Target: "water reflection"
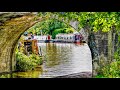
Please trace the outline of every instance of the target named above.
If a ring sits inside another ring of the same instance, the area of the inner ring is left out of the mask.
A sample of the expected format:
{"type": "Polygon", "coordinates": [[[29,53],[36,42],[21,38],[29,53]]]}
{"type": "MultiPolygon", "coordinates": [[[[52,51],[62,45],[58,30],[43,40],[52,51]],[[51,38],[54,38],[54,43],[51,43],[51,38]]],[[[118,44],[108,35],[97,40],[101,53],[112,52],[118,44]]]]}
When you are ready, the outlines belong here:
{"type": "Polygon", "coordinates": [[[68,43],[38,43],[39,47],[41,47],[43,58],[44,62],[43,65],[42,65],[38,67],[33,71],[26,72],[22,72],[12,73],[12,77],[10,74],[6,75],[0,75],[1,78],[11,78],[9,77],[16,78],[46,78],[60,76],[70,74],[82,72],[88,71],[92,72],[92,62],[91,53],[89,48],[87,44],[82,45],[78,44],[68,43]]]}
{"type": "Polygon", "coordinates": [[[39,75],[42,74],[42,70],[43,71],[41,67],[36,67],[35,70],[26,72],[21,72],[13,73],[13,78],[39,78],[39,75]]]}
{"type": "Polygon", "coordinates": [[[82,45],[78,44],[66,43],[62,44],[64,43],[40,43],[39,45],[42,49],[43,54],[45,58],[43,59],[46,61],[43,65],[42,68],[43,66],[43,72],[45,69],[45,73],[44,71],[43,74],[40,75],[40,78],[48,77],[52,77],[65,75],[75,73],[81,72],[88,71],[92,72],[92,65],[91,54],[89,48],[87,44],[82,45]]]}
{"type": "Polygon", "coordinates": [[[42,74],[42,70],[43,71],[41,67],[42,66],[39,66],[34,69],[36,70],[25,72],[15,72],[11,74],[4,74],[0,75],[0,78],[39,78],[39,75],[42,74]]]}

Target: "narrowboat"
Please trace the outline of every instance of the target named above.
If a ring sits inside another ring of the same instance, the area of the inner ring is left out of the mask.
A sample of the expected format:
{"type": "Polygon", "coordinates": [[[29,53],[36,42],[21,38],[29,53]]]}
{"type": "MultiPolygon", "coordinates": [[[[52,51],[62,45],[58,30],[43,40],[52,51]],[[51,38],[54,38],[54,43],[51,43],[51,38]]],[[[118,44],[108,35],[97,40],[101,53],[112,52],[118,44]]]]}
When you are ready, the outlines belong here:
{"type": "Polygon", "coordinates": [[[83,38],[81,34],[57,34],[56,37],[56,42],[67,42],[74,43],[78,43],[82,42],[83,38]]]}
{"type": "Polygon", "coordinates": [[[50,35],[44,35],[40,36],[34,36],[34,40],[35,38],[38,42],[39,43],[45,43],[53,41],[52,40],[50,35]]]}
{"type": "Polygon", "coordinates": [[[34,53],[34,54],[38,55],[39,53],[38,49],[37,40],[33,39],[31,40],[25,40],[23,41],[24,49],[24,53],[27,55],[34,53]]]}

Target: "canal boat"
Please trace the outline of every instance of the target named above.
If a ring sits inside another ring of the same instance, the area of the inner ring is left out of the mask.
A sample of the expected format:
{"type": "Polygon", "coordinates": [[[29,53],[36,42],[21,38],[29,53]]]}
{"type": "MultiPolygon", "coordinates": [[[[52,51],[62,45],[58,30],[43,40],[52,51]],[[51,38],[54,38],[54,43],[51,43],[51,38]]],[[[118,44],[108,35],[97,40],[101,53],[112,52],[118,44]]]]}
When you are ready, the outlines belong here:
{"type": "Polygon", "coordinates": [[[34,40],[35,38],[38,42],[39,43],[47,43],[52,42],[51,35],[43,35],[41,36],[34,36],[34,40]]]}
{"type": "Polygon", "coordinates": [[[39,53],[38,49],[37,40],[33,39],[31,40],[24,40],[23,42],[24,48],[24,52],[27,56],[28,55],[33,53],[38,55],[39,53]]]}
{"type": "Polygon", "coordinates": [[[81,43],[83,39],[83,36],[81,34],[77,33],[78,34],[57,34],[56,36],[56,40],[54,41],[58,42],[62,42],[75,43],[81,43]]]}

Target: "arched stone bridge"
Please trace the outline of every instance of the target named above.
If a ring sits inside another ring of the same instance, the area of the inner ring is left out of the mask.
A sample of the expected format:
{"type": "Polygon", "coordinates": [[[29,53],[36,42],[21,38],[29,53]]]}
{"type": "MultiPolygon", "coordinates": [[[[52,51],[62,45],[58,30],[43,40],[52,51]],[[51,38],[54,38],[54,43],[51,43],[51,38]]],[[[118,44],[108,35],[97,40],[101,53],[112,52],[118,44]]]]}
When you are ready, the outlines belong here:
{"type": "MultiPolygon", "coordinates": [[[[94,57],[98,57],[101,52],[97,52],[101,50],[99,50],[99,45],[101,44],[100,40],[101,42],[101,35],[97,34],[95,34],[97,38],[96,39],[96,40],[89,35],[91,35],[88,31],[87,29],[83,29],[79,30],[78,27],[78,22],[76,21],[72,21],[68,22],[68,20],[61,17],[57,16],[57,14],[55,14],[51,13],[51,16],[45,17],[41,17],[36,15],[38,14],[34,12],[35,13],[29,12],[1,12],[0,15],[0,72],[9,72],[13,71],[15,67],[14,68],[15,64],[15,48],[19,39],[23,33],[38,22],[51,18],[54,18],[62,21],[69,24],[71,26],[77,30],[83,35],[86,42],[88,43],[92,53],[96,56],[94,57]],[[93,42],[97,42],[98,43],[92,46],[90,46],[93,42]]],[[[102,38],[103,41],[106,38],[102,38]]],[[[106,51],[104,52],[105,54],[106,52],[106,51]]],[[[102,47],[104,47],[103,45],[102,47]]],[[[104,51],[103,49],[102,53],[103,51],[104,51]]]]}

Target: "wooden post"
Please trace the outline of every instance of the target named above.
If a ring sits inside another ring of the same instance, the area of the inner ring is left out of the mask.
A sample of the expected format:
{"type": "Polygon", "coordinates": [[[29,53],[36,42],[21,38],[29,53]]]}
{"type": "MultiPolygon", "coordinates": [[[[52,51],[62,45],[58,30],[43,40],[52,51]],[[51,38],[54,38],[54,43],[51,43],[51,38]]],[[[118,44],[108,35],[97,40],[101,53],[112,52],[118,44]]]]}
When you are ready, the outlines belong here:
{"type": "Polygon", "coordinates": [[[40,45],[39,48],[40,46],[39,51],[40,56],[42,56],[42,53],[40,45]]]}

